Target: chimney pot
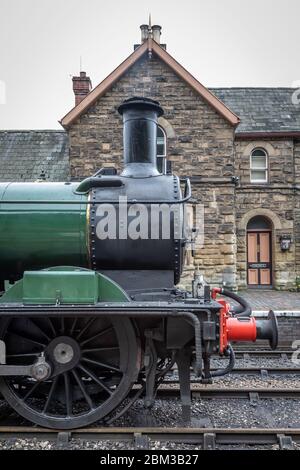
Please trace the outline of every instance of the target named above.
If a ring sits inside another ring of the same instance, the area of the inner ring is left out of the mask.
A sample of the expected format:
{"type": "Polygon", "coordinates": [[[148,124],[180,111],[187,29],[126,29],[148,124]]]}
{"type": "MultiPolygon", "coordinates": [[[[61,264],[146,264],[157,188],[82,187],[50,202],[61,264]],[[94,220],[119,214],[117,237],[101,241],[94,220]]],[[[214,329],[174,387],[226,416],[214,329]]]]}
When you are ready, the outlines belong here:
{"type": "Polygon", "coordinates": [[[86,96],[91,90],[92,89],[92,85],[90,77],[86,76],[86,72],[82,71],[80,71],[80,76],[75,76],[72,78],[74,95],[75,95],[75,106],[77,106],[86,96]]]}
{"type": "Polygon", "coordinates": [[[143,23],[140,27],[141,31],[141,43],[143,43],[147,40],[149,36],[148,25],[144,24],[143,23]]]}
{"type": "Polygon", "coordinates": [[[159,25],[153,25],[152,28],[152,34],[153,40],[160,44],[160,40],[161,32],[162,27],[159,25]]]}

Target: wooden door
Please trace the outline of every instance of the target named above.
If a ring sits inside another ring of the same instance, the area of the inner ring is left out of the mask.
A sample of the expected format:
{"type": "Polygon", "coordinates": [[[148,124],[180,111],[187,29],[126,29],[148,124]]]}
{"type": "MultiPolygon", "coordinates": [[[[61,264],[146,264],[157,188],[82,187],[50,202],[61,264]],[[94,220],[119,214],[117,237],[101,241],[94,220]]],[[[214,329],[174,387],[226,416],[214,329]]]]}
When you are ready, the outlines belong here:
{"type": "Polygon", "coordinates": [[[271,260],[271,231],[249,231],[247,234],[247,268],[248,286],[270,286],[272,277],[271,274],[272,267],[271,260]]]}

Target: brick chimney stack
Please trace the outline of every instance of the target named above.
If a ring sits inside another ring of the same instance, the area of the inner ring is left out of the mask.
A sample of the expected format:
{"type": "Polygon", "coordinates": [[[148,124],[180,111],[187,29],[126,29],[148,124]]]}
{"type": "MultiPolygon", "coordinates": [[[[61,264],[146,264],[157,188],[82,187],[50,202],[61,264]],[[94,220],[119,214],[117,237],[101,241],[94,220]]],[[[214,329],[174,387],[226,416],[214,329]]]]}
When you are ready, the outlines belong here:
{"type": "Polygon", "coordinates": [[[79,77],[74,76],[72,79],[73,85],[73,89],[75,97],[75,106],[77,106],[85,97],[91,90],[92,88],[92,83],[90,77],[86,76],[86,72],[81,71],[79,77]]]}

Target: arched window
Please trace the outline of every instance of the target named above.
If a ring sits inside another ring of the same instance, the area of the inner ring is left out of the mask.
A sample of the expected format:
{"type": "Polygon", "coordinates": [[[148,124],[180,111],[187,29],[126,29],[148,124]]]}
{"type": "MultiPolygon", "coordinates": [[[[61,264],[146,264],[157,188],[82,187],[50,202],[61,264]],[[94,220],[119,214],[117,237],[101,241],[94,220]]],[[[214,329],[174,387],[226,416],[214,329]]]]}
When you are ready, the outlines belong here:
{"type": "Polygon", "coordinates": [[[166,136],[165,132],[162,127],[158,126],[157,129],[157,167],[159,172],[165,174],[166,172],[166,149],[167,145],[166,140],[166,136]]]}
{"type": "Polygon", "coordinates": [[[257,148],[252,151],[250,159],[250,179],[251,183],[268,183],[268,155],[266,151],[262,148],[257,148]]]}
{"type": "Polygon", "coordinates": [[[271,230],[272,226],[271,227],[271,222],[265,216],[257,215],[259,216],[255,216],[250,219],[247,225],[247,229],[248,231],[251,230],[257,231],[258,230],[271,230]]]}

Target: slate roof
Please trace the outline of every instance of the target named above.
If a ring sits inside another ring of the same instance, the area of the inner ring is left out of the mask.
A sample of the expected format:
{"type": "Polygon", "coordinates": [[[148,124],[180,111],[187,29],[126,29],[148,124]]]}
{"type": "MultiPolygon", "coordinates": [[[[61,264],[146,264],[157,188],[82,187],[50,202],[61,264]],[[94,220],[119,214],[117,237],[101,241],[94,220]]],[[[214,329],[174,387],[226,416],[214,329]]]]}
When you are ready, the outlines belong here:
{"type": "Polygon", "coordinates": [[[110,74],[83,98],[81,102],[76,105],[64,116],[60,122],[65,129],[66,129],[82,115],[91,106],[109,90],[123,75],[134,64],[144,55],[153,53],[169,67],[213,108],[232,125],[235,126],[239,123],[239,119],[229,108],[204,86],[184,68],[163,48],[152,38],[148,38],[147,40],[135,49],[133,53],[129,56],[110,74]]]}
{"type": "MultiPolygon", "coordinates": [[[[69,145],[67,132],[58,130],[39,130],[17,131],[11,130],[7,131],[0,131],[0,181],[34,181],[40,177],[41,173],[45,172],[47,181],[66,181],[70,180],[69,159],[69,145]]],[[[263,133],[274,132],[300,132],[300,104],[296,105],[292,104],[292,96],[295,90],[291,88],[210,88],[211,92],[221,100],[236,114],[240,117],[241,121],[236,130],[236,134],[259,132],[263,133]]]]}
{"type": "Polygon", "coordinates": [[[70,179],[69,168],[69,150],[68,137],[66,131],[46,130],[12,131],[0,131],[0,182],[15,181],[34,181],[40,177],[43,170],[46,175],[46,180],[51,181],[66,181],[70,179]]]}
{"type": "MultiPolygon", "coordinates": [[[[241,121],[236,130],[236,134],[247,132],[300,132],[300,104],[296,105],[292,103],[292,97],[295,92],[295,88],[210,88],[210,90],[236,114],[238,115],[241,121]]],[[[296,92],[299,100],[300,92],[296,92]]]]}

